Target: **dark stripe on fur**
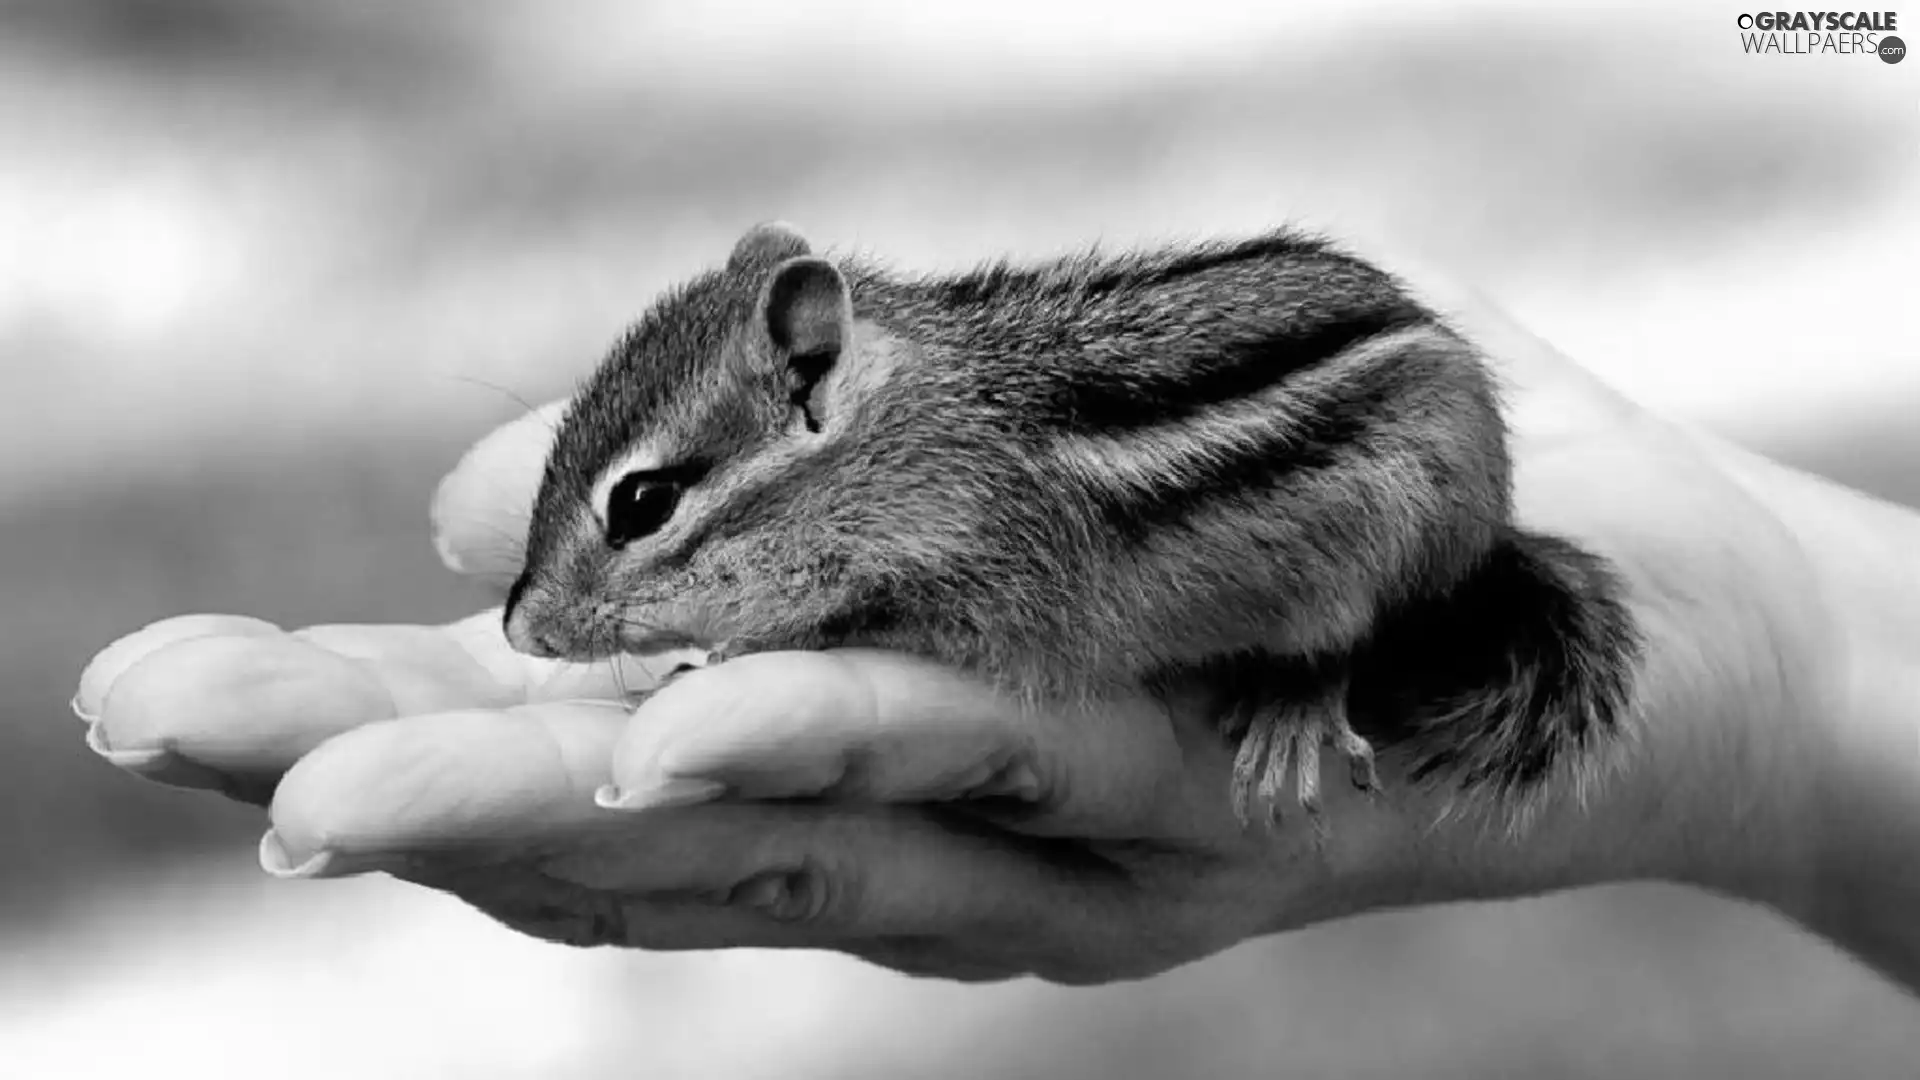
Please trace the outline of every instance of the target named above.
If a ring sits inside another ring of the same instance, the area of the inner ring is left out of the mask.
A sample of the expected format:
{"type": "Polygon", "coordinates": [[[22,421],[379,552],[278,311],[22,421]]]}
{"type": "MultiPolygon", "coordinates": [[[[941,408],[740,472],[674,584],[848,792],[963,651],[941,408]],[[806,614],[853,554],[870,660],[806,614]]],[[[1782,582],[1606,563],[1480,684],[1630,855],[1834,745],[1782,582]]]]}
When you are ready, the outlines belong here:
{"type": "Polygon", "coordinates": [[[1092,275],[1088,282],[1088,290],[1095,293],[1126,285],[1150,288],[1167,285],[1182,278],[1248,261],[1323,258],[1329,257],[1351,262],[1351,258],[1340,254],[1326,240],[1304,233],[1278,231],[1259,236],[1181,249],[1107,266],[1105,272],[1092,275]]]}
{"type": "Polygon", "coordinates": [[[1312,237],[1282,232],[1237,243],[1108,255],[1090,253],[1029,267],[998,263],[955,277],[896,284],[865,267],[849,266],[858,312],[943,353],[939,363],[992,365],[993,377],[971,388],[989,408],[1004,409],[1040,429],[1111,435],[1204,412],[1225,402],[1251,396],[1378,333],[1430,319],[1391,276],[1312,237]]]}
{"type": "MultiPolygon", "coordinates": [[[[727,496],[721,504],[710,508],[693,529],[670,550],[660,550],[654,557],[661,568],[684,566],[700,550],[715,539],[746,531],[758,523],[780,514],[799,493],[794,477],[782,473],[753,479],[727,496]]],[[[802,465],[799,482],[809,482],[807,463],[802,465]]]]}
{"type": "Polygon", "coordinates": [[[1198,415],[1222,404],[1256,395],[1298,371],[1325,362],[1367,338],[1425,320],[1424,314],[1408,305],[1340,314],[1323,322],[1306,322],[1261,340],[1225,342],[1220,349],[1188,358],[1142,357],[1137,366],[1121,359],[1108,369],[1088,372],[1074,383],[1063,385],[1053,404],[1055,417],[1064,426],[1088,433],[1115,434],[1198,415]]]}
{"type": "Polygon", "coordinates": [[[1169,523],[1179,522],[1193,513],[1245,496],[1262,496],[1302,474],[1328,471],[1365,453],[1356,443],[1391,422],[1396,390],[1406,378],[1390,362],[1367,365],[1312,396],[1311,403],[1289,418],[1275,417],[1273,425],[1259,443],[1214,455],[1195,471],[1163,477],[1159,486],[1149,491],[1097,491],[1092,498],[1107,525],[1120,537],[1137,542],[1169,523]]]}

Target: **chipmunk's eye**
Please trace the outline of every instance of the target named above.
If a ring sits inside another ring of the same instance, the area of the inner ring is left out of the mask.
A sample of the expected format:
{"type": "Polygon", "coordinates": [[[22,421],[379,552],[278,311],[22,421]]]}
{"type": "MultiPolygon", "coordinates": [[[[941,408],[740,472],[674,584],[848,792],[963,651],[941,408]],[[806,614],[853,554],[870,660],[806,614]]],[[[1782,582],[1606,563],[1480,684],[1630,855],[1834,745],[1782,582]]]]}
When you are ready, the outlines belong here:
{"type": "Polygon", "coordinates": [[[684,486],[678,482],[636,472],[625,476],[609,490],[606,512],[606,541],[611,547],[620,548],[632,540],[657,532],[670,520],[677,506],[684,486]]]}

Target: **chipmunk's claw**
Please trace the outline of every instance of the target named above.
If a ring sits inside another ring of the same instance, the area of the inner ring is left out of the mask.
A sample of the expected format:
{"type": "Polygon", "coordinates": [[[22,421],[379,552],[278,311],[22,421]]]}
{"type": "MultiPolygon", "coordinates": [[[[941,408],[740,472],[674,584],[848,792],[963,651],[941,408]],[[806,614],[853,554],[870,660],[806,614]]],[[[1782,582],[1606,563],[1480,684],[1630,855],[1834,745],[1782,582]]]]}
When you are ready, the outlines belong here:
{"type": "Polygon", "coordinates": [[[698,661],[681,661],[659,678],[654,690],[656,692],[690,672],[716,666],[733,657],[725,643],[707,649],[704,656],[698,661]]]}
{"type": "Polygon", "coordinates": [[[1317,842],[1324,842],[1328,831],[1320,797],[1320,751],[1328,745],[1348,760],[1351,781],[1357,789],[1372,795],[1380,790],[1373,749],[1368,741],[1353,730],[1339,707],[1306,711],[1294,706],[1266,706],[1255,711],[1243,735],[1234,761],[1232,789],[1233,810],[1243,828],[1251,825],[1257,806],[1265,806],[1265,819],[1270,828],[1281,820],[1280,797],[1291,765],[1298,804],[1305,813],[1317,842]]]}

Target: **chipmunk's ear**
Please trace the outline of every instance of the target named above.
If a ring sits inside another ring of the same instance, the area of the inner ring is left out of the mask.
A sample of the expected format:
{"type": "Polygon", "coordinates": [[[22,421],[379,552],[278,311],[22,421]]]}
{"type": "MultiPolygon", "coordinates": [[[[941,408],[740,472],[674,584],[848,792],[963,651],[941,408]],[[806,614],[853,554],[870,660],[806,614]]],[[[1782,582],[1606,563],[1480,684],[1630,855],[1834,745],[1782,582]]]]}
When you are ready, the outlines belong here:
{"type": "Polygon", "coordinates": [[[727,268],[732,271],[741,271],[757,266],[771,268],[784,260],[811,254],[811,247],[802,234],[791,225],[783,222],[765,222],[753,226],[737,242],[728,259],[727,268]]]}
{"type": "Polygon", "coordinates": [[[837,355],[851,331],[852,313],[849,287],[838,269],[825,259],[810,256],[790,259],[780,264],[771,276],[763,293],[763,312],[766,328],[775,347],[791,359],[837,355]]]}
{"type": "Polygon", "coordinates": [[[789,392],[794,406],[803,412],[809,430],[819,431],[822,415],[816,391],[821,380],[834,365],[852,332],[851,292],[845,278],[832,263],[819,257],[805,256],[784,261],[772,272],[761,298],[762,316],[770,341],[787,366],[789,392]]]}

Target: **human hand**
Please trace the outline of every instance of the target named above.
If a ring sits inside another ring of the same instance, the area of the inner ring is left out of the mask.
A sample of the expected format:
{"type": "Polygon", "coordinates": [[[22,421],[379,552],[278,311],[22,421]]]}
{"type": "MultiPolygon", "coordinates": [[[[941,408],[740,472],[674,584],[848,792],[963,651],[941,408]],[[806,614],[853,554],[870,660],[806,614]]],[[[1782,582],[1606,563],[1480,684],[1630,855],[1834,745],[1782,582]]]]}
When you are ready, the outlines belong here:
{"type": "MultiPolygon", "coordinates": [[[[1393,750],[1382,753],[1387,799],[1327,792],[1333,837],[1318,850],[1302,827],[1241,830],[1222,795],[1230,765],[1205,702],[1115,701],[1094,712],[1023,712],[968,678],[910,658],[858,651],[750,656],[680,678],[634,711],[602,702],[645,673],[552,665],[507,650],[492,612],[448,627],[319,628],[291,636],[250,621],[163,624],[117,644],[87,673],[77,705],[96,717],[96,743],[133,770],[273,804],[262,860],[275,872],[307,877],[378,870],[455,893],[520,930],[559,940],[665,948],[776,945],[840,949],[903,970],[976,979],[1027,973],[1078,983],[1151,974],[1261,934],[1381,906],[1528,893],[1637,876],[1689,881],[1793,908],[1778,879],[1811,864],[1819,773],[1793,765],[1828,757],[1829,738],[1803,718],[1844,709],[1820,577],[1765,489],[1788,481],[1638,411],[1533,340],[1484,319],[1467,319],[1511,379],[1519,514],[1529,526],[1573,538],[1619,563],[1649,642],[1630,744],[1614,776],[1584,800],[1556,799],[1517,837],[1482,818],[1443,815],[1446,794],[1407,786],[1393,750]],[[604,809],[592,797],[609,780],[639,809],[604,809]]],[[[477,448],[436,499],[437,533],[450,565],[501,584],[511,577],[546,430],[538,418],[511,425],[477,448]]]]}

